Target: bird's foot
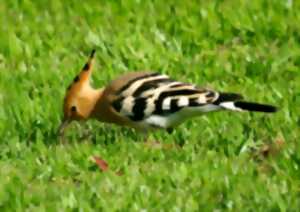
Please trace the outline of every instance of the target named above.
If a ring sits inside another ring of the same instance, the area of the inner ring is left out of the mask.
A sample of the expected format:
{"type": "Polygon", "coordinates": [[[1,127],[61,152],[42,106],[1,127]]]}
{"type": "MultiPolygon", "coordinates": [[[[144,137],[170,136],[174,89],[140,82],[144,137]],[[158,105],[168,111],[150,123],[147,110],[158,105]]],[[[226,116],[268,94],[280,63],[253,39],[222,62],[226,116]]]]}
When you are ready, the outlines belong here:
{"type": "Polygon", "coordinates": [[[176,148],[177,149],[182,148],[179,145],[171,143],[162,143],[158,141],[157,141],[148,140],[144,143],[146,147],[154,149],[163,149],[167,150],[176,148]]]}

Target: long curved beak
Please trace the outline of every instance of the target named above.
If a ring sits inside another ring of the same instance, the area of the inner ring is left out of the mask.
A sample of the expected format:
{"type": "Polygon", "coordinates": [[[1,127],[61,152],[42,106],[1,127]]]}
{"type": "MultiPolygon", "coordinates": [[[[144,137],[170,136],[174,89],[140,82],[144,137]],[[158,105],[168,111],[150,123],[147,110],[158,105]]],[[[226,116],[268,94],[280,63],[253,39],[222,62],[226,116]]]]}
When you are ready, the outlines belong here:
{"type": "Polygon", "coordinates": [[[64,135],[64,132],[67,127],[70,123],[71,121],[69,119],[65,119],[61,124],[58,129],[58,136],[61,137],[64,135]]]}

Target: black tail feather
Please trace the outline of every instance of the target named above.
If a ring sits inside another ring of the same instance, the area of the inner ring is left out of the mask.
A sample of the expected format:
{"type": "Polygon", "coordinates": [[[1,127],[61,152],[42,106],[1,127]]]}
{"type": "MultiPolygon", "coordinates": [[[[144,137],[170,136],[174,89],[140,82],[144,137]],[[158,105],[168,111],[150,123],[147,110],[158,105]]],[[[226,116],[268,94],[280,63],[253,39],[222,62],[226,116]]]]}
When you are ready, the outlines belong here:
{"type": "Polygon", "coordinates": [[[218,105],[223,102],[228,102],[235,101],[243,99],[243,98],[240,94],[234,93],[219,93],[219,97],[218,98],[214,103],[214,104],[218,105]]]}
{"type": "Polygon", "coordinates": [[[277,110],[277,108],[275,106],[262,104],[250,102],[239,101],[235,101],[234,104],[234,106],[243,110],[252,111],[261,112],[265,112],[269,113],[276,112],[277,110]]]}

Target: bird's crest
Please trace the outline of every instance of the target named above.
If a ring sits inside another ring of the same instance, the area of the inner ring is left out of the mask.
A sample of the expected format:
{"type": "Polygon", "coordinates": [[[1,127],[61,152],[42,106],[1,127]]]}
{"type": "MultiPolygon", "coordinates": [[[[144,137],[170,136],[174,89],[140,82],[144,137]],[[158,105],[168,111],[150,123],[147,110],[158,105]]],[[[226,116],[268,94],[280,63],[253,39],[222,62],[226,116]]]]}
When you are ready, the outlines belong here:
{"type": "Polygon", "coordinates": [[[90,79],[94,63],[95,50],[92,51],[87,61],[81,70],[81,72],[75,77],[73,81],[68,88],[65,95],[63,108],[64,114],[63,123],[67,123],[73,120],[79,120],[88,118],[95,104],[96,100],[96,90],[90,86],[90,79]]]}
{"type": "Polygon", "coordinates": [[[70,85],[67,90],[69,91],[71,90],[73,86],[80,85],[87,83],[89,83],[89,80],[92,73],[94,62],[95,50],[92,50],[92,51],[89,57],[87,62],[85,64],[81,70],[81,72],[75,77],[73,81],[70,85]]]}

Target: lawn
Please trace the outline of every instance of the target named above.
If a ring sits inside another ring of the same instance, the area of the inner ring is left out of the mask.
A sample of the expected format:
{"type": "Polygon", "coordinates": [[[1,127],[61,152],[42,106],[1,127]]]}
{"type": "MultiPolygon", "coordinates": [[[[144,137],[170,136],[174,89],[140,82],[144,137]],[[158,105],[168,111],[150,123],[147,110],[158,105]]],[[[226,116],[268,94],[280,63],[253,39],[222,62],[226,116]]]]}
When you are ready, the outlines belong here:
{"type": "Polygon", "coordinates": [[[0,211],[105,211],[297,211],[300,207],[300,150],[298,141],[300,130],[300,2],[291,0],[214,1],[190,0],[185,1],[165,0],[142,1],[138,0],[88,1],[2,0],[0,6],[0,211]],[[62,117],[62,105],[66,89],[85,62],[89,53],[94,47],[97,51],[93,82],[94,87],[105,86],[109,81],[120,75],[133,70],[153,70],[170,75],[176,79],[223,91],[240,92],[249,100],[272,104],[279,107],[277,114],[218,112],[193,119],[180,126],[170,135],[164,132],[152,133],[150,139],[166,144],[156,149],[145,145],[142,136],[129,129],[92,121],[72,124],[66,134],[67,144],[61,144],[56,134],[62,117]],[[104,158],[110,166],[108,171],[102,172],[94,161],[93,156],[104,158]]]}

